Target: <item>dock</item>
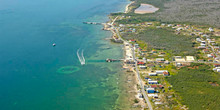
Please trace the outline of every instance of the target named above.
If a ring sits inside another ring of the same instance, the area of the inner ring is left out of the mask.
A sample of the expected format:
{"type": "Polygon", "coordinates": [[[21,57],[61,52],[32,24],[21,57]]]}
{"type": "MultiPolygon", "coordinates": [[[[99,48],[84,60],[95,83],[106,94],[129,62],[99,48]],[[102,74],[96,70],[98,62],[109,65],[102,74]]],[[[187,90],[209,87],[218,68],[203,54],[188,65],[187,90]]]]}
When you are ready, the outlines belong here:
{"type": "Polygon", "coordinates": [[[117,62],[124,61],[124,59],[111,59],[107,58],[106,61],[107,62],[117,62]]]}
{"type": "Polygon", "coordinates": [[[105,23],[93,22],[83,22],[83,24],[87,24],[98,25],[103,25],[107,23],[105,23]]]}

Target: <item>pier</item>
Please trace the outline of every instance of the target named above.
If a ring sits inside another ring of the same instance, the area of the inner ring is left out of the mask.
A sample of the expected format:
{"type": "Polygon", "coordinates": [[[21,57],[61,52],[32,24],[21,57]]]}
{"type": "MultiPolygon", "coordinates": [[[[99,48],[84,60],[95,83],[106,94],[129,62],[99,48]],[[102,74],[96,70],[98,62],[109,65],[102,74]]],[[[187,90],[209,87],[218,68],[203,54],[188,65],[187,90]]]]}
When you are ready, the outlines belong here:
{"type": "Polygon", "coordinates": [[[124,59],[111,59],[107,58],[106,61],[107,62],[117,62],[124,61],[124,59]]]}
{"type": "Polygon", "coordinates": [[[107,23],[105,23],[93,22],[83,22],[83,24],[88,24],[99,25],[103,25],[107,23]]]}

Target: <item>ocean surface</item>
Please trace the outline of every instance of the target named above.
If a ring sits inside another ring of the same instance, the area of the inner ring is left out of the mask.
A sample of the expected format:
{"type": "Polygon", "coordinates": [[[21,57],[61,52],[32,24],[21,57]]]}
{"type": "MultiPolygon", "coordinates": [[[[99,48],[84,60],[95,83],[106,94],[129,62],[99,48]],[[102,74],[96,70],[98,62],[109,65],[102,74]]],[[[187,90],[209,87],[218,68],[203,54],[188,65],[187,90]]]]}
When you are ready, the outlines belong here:
{"type": "Polygon", "coordinates": [[[85,21],[106,22],[108,19],[107,15],[112,12],[123,11],[128,1],[126,0],[33,0],[0,0],[0,109],[3,110],[110,110],[115,109],[119,105],[118,98],[120,95],[120,88],[118,83],[120,79],[121,69],[121,63],[106,63],[103,61],[107,58],[123,58],[123,53],[121,45],[112,44],[108,40],[104,39],[111,36],[110,32],[101,30],[103,26],[97,25],[88,25],[81,23],[85,21]],[[86,60],[86,65],[82,66],[80,63],[76,53],[78,49],[84,50],[84,56],[86,60]],[[52,46],[53,43],[57,43],[55,47],[52,46]]]}

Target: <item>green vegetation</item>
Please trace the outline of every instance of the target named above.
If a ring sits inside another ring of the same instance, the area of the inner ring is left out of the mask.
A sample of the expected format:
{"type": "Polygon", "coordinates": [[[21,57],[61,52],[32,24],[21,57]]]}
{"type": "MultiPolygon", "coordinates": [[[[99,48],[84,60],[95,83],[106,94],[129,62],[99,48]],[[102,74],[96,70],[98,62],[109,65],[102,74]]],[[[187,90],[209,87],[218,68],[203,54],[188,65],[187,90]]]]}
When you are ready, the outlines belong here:
{"type": "Polygon", "coordinates": [[[172,84],[173,85],[173,89],[180,95],[176,96],[181,100],[182,104],[186,105],[192,110],[219,110],[220,108],[219,101],[220,103],[220,86],[219,88],[220,80],[219,82],[220,75],[215,73],[211,70],[210,71],[210,66],[203,64],[193,64],[189,67],[185,67],[181,68],[178,72],[178,74],[166,78],[168,82],[172,84]]]}
{"type": "Polygon", "coordinates": [[[139,34],[131,33],[126,33],[121,36],[126,39],[134,39],[141,40],[147,43],[148,44],[148,48],[161,49],[167,50],[171,50],[172,54],[179,55],[194,55],[196,51],[193,47],[192,38],[192,37],[185,36],[181,35],[177,35],[172,31],[164,28],[162,29],[151,28],[146,30],[145,30],[138,33],[139,34]]]}
{"type": "Polygon", "coordinates": [[[138,103],[140,102],[136,99],[134,99],[135,104],[136,103],[138,103]]]}
{"type": "Polygon", "coordinates": [[[220,27],[219,20],[220,22],[220,1],[218,0],[208,1],[210,0],[205,0],[201,1],[197,0],[184,0],[186,1],[178,0],[130,0],[136,2],[130,6],[131,12],[127,13],[128,14],[121,13],[117,13],[111,14],[112,16],[121,15],[128,16],[132,16],[128,19],[122,19],[117,22],[120,23],[139,23],[149,21],[157,21],[169,23],[186,23],[199,24],[220,27]],[[151,4],[159,8],[161,9],[155,13],[149,14],[134,14],[134,10],[139,7],[141,3],[144,3],[151,4]]]}

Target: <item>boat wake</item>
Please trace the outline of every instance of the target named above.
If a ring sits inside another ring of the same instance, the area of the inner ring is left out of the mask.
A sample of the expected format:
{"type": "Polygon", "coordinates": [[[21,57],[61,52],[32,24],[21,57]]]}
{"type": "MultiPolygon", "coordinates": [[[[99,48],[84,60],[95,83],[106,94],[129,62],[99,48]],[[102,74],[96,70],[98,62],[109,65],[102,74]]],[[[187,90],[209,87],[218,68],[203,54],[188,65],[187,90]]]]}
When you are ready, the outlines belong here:
{"type": "Polygon", "coordinates": [[[83,55],[84,50],[81,51],[81,55],[79,52],[80,52],[80,49],[77,50],[77,55],[79,60],[81,64],[81,65],[85,65],[85,59],[83,55]]]}

